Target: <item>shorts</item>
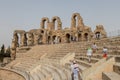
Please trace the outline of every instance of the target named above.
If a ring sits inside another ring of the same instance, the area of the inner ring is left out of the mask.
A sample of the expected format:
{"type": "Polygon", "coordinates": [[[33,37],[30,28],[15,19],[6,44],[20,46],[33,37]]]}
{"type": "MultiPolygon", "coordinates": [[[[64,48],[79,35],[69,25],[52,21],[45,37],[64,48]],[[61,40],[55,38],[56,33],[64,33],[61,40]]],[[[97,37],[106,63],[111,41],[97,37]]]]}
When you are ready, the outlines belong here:
{"type": "Polygon", "coordinates": [[[103,57],[106,58],[107,56],[106,52],[105,54],[104,52],[103,57]]]}

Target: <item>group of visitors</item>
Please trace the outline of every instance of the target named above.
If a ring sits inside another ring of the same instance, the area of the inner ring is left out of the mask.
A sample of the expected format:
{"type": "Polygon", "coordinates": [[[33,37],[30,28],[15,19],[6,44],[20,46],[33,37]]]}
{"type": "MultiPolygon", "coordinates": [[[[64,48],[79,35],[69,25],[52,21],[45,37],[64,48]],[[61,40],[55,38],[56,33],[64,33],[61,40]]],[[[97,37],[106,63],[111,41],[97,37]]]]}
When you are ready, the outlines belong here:
{"type": "MultiPolygon", "coordinates": [[[[80,70],[78,65],[76,61],[71,61],[71,67],[72,75],[71,73],[72,79],[73,80],[81,80],[82,79],[80,74],[80,70]]],[[[97,45],[96,45],[94,42],[90,48],[89,46],[87,50],[88,62],[91,62],[91,59],[92,53],[96,53],[98,49],[97,45]]],[[[102,54],[103,54],[103,58],[107,58],[107,55],[108,51],[107,47],[103,47],[102,54]]]]}
{"type": "MultiPolygon", "coordinates": [[[[97,53],[95,52],[99,49],[98,48],[97,46],[94,42],[93,45],[87,49],[87,55],[89,59],[88,60],[90,63],[91,61],[92,52],[93,53],[97,53]]],[[[103,47],[102,54],[103,52],[103,58],[107,58],[107,55],[108,51],[107,47],[103,47]]]]}

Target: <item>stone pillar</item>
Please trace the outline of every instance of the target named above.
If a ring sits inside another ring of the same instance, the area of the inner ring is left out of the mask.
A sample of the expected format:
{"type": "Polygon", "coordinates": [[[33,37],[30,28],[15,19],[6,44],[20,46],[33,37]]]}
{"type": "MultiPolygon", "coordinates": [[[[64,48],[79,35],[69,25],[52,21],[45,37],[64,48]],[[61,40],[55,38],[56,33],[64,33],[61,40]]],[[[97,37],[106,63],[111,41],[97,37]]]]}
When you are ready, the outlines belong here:
{"type": "Polygon", "coordinates": [[[15,32],[14,31],[13,38],[15,41],[17,48],[19,46],[18,39],[19,39],[17,33],[15,32]]]}
{"type": "Polygon", "coordinates": [[[34,44],[34,40],[33,33],[28,32],[28,37],[27,38],[28,42],[28,46],[32,46],[34,44]]]}
{"type": "Polygon", "coordinates": [[[47,42],[47,31],[45,29],[42,41],[45,45],[47,42]]]}
{"type": "Polygon", "coordinates": [[[39,34],[35,33],[34,34],[34,45],[38,45],[39,43],[39,34]]]}
{"type": "Polygon", "coordinates": [[[11,48],[11,52],[10,57],[11,55],[11,60],[15,60],[16,56],[16,43],[14,39],[12,41],[11,48]]]}

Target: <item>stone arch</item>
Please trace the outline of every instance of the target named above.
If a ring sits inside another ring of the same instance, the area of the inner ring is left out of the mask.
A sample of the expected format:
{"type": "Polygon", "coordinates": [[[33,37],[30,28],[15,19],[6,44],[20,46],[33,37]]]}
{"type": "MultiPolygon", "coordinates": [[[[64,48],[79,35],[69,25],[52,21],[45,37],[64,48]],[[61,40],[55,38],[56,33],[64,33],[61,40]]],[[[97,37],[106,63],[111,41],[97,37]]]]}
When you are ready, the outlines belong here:
{"type": "Polygon", "coordinates": [[[27,41],[26,32],[23,30],[15,30],[14,33],[13,39],[16,39],[17,46],[22,46],[20,47],[24,46],[27,46],[27,41]]]}
{"type": "Polygon", "coordinates": [[[51,36],[49,36],[51,35],[47,36],[47,43],[50,44],[51,40],[51,36]]]}
{"type": "Polygon", "coordinates": [[[62,40],[61,36],[56,37],[58,38],[58,43],[61,43],[61,38],[62,40]]]}
{"type": "Polygon", "coordinates": [[[16,47],[19,47],[19,37],[17,32],[14,32],[13,35],[14,42],[16,43],[16,47]]]}
{"type": "Polygon", "coordinates": [[[43,35],[40,34],[39,36],[39,40],[38,44],[42,44],[43,39],[43,35]]]}
{"type": "Polygon", "coordinates": [[[67,32],[65,36],[66,38],[66,43],[70,43],[71,39],[71,35],[68,33],[67,32]]]}
{"type": "Polygon", "coordinates": [[[95,37],[96,39],[100,39],[101,35],[101,32],[97,31],[99,32],[95,32],[95,37]]]}
{"type": "Polygon", "coordinates": [[[45,29],[45,22],[48,22],[46,24],[48,29],[49,18],[45,17],[44,16],[41,20],[40,27],[41,25],[41,29],[45,29]]]}
{"type": "Polygon", "coordinates": [[[82,41],[82,34],[80,33],[78,33],[78,41],[82,41]]]}
{"type": "Polygon", "coordinates": [[[79,13],[74,13],[71,18],[71,27],[73,29],[74,28],[82,29],[83,26],[85,25],[83,24],[83,20],[79,13]],[[77,22],[76,22],[76,17],[77,17],[77,22]],[[77,24],[76,24],[77,23],[77,24]]]}
{"type": "Polygon", "coordinates": [[[57,21],[57,30],[61,30],[62,28],[62,23],[59,17],[57,16],[55,16],[52,18],[53,28],[55,31],[55,21],[57,21]]]}
{"type": "Polygon", "coordinates": [[[58,36],[54,35],[52,37],[52,43],[55,44],[56,42],[56,37],[58,36]]]}
{"type": "Polygon", "coordinates": [[[106,32],[104,29],[103,25],[97,25],[95,30],[94,31],[95,38],[98,39],[107,37],[107,33],[106,32]]]}
{"type": "Polygon", "coordinates": [[[88,37],[89,37],[88,33],[84,33],[84,40],[87,41],[88,41],[88,37]]]}

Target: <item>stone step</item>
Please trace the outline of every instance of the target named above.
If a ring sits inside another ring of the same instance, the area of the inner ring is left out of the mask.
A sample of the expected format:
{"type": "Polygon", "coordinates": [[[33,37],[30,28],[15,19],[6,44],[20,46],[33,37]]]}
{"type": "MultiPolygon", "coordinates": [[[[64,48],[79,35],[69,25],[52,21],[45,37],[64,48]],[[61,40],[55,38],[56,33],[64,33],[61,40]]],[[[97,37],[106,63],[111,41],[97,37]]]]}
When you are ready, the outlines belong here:
{"type": "Polygon", "coordinates": [[[46,79],[47,77],[52,78],[52,75],[50,74],[52,74],[47,67],[43,66],[42,65],[40,70],[43,74],[44,73],[46,79]]]}
{"type": "Polygon", "coordinates": [[[119,57],[115,57],[115,61],[118,62],[120,62],[120,55],[119,57]]]}
{"type": "Polygon", "coordinates": [[[61,70],[63,69],[58,68],[53,65],[48,65],[46,64],[47,67],[51,68],[56,71],[59,76],[61,80],[66,80],[67,78],[65,75],[64,71],[61,70]]]}
{"type": "Polygon", "coordinates": [[[57,71],[54,69],[50,67],[46,67],[46,65],[44,66],[48,69],[46,70],[50,71],[53,78],[53,80],[61,80],[61,79],[57,71]]]}
{"type": "Polygon", "coordinates": [[[37,73],[40,78],[40,80],[45,80],[46,78],[45,79],[45,74],[43,73],[39,70],[37,70],[37,73]]]}
{"type": "Polygon", "coordinates": [[[102,76],[102,80],[120,80],[120,75],[114,72],[103,72],[102,76]]]}
{"type": "Polygon", "coordinates": [[[71,80],[71,70],[67,67],[62,65],[61,67],[61,65],[57,65],[53,63],[50,65],[54,65],[52,66],[56,67],[57,71],[58,69],[61,74],[61,75],[65,75],[63,76],[61,77],[64,77],[63,80],[71,80]]]}
{"type": "Polygon", "coordinates": [[[120,76],[120,63],[115,63],[113,66],[113,71],[119,74],[120,76]]]}
{"type": "MultiPolygon", "coordinates": [[[[89,58],[86,56],[78,56],[74,58],[79,59],[84,61],[87,61],[88,63],[89,58]]],[[[95,58],[91,57],[91,63],[95,63],[99,61],[100,59],[95,58]]]]}
{"type": "Polygon", "coordinates": [[[74,60],[78,62],[77,63],[85,67],[90,67],[94,64],[90,63],[80,60],[76,59],[74,60]]]}
{"type": "Polygon", "coordinates": [[[33,80],[41,80],[38,74],[39,73],[34,72],[30,75],[33,77],[33,80]]]}

